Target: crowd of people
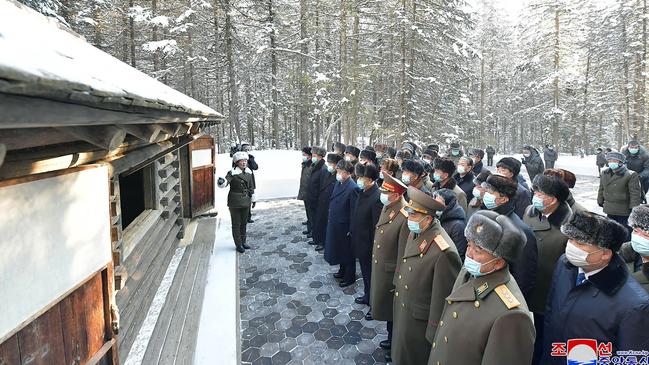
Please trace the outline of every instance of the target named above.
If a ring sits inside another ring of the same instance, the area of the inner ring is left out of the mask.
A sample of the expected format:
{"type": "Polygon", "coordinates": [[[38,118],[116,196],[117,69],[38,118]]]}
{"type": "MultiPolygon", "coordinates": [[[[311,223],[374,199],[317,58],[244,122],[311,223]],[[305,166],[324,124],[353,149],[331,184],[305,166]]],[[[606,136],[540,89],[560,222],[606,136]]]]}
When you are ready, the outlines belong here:
{"type": "Polygon", "coordinates": [[[547,145],[542,156],[534,146],[523,146],[523,158],[503,157],[494,166],[494,147],[465,151],[459,143],[451,143],[444,154],[434,143],[421,149],[414,143],[405,141],[399,150],[381,143],[361,149],[335,142],[330,152],[318,146],[302,148],[302,170],[298,198],[304,201],[306,216],[304,233],[326,262],[339,268],[333,275],[343,288],[357,281],[356,262],[360,264],[364,293],[354,301],[367,306],[366,320],[387,321],[388,338],[380,344],[385,350],[386,361],[399,365],[444,364],[566,364],[565,343],[572,339],[593,339],[610,351],[609,360],[619,351],[649,350],[649,205],[643,205],[649,182],[649,156],[637,141],[632,141],[619,152],[611,151],[605,154],[597,200],[607,216],[588,211],[571,195],[578,179],[571,171],[553,167],[559,153],[547,145]],[[522,165],[527,169],[531,185],[521,176],[522,165]]]}

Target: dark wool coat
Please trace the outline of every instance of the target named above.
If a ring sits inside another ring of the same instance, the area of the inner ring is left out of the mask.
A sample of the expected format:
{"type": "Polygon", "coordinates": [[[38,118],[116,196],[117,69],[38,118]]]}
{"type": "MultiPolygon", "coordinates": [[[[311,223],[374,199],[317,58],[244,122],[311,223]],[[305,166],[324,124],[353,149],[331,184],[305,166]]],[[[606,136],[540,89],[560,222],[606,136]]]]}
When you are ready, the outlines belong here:
{"type": "Polygon", "coordinates": [[[514,224],[524,233],[527,239],[524,250],[518,260],[509,264],[510,270],[526,300],[529,300],[531,294],[535,286],[538,267],[538,251],[537,242],[533,232],[515,213],[512,200],[492,210],[511,219],[514,224]]]}
{"type": "Polygon", "coordinates": [[[638,173],[629,170],[624,166],[614,173],[609,167],[602,171],[600,181],[597,200],[599,205],[603,207],[604,213],[611,215],[626,216],[630,215],[631,209],[641,203],[641,188],[638,173]]]}
{"type": "Polygon", "coordinates": [[[463,209],[454,201],[451,206],[443,212],[439,219],[442,226],[455,244],[461,259],[463,262],[466,253],[467,245],[467,241],[464,232],[466,226],[465,215],[466,215],[463,209]]]}
{"type": "Polygon", "coordinates": [[[350,231],[351,215],[355,205],[358,192],[357,193],[355,181],[350,178],[341,183],[336,181],[330,200],[326,233],[324,258],[330,265],[347,264],[355,263],[355,258],[352,252],[350,231]]]}
{"type": "Polygon", "coordinates": [[[514,209],[516,214],[519,218],[523,219],[527,208],[532,202],[532,195],[529,189],[526,188],[519,183],[516,194],[514,198],[514,209]]]}
{"type": "Polygon", "coordinates": [[[307,160],[301,164],[301,173],[299,189],[297,199],[305,201],[307,196],[308,186],[310,175],[311,177],[312,170],[311,166],[312,164],[311,160],[307,160]]]}
{"type": "Polygon", "coordinates": [[[321,175],[321,179],[318,185],[319,189],[316,205],[315,216],[313,226],[313,239],[315,243],[321,244],[325,243],[328,216],[329,212],[329,206],[331,195],[333,191],[334,185],[336,182],[336,174],[324,170],[321,175]]]}
{"type": "Polygon", "coordinates": [[[472,192],[475,185],[474,185],[473,181],[475,177],[474,173],[472,170],[468,173],[464,175],[466,176],[462,177],[457,172],[453,177],[456,182],[458,187],[464,192],[466,197],[472,197],[472,192]]]}
{"type": "Polygon", "coordinates": [[[555,149],[551,150],[547,148],[545,148],[544,151],[544,161],[556,161],[558,158],[558,153],[555,149]]]}
{"type": "Polygon", "coordinates": [[[531,296],[529,299],[528,304],[531,311],[542,315],[545,310],[545,306],[554,271],[559,258],[565,251],[566,244],[568,239],[560,230],[561,225],[569,220],[572,211],[566,202],[560,204],[556,211],[546,218],[541,214],[531,205],[528,208],[524,217],[524,221],[532,230],[536,238],[538,251],[538,269],[535,286],[531,296]]]}
{"type": "Polygon", "coordinates": [[[522,162],[526,168],[531,182],[533,182],[535,176],[542,173],[545,168],[544,163],[540,156],[538,151],[534,148],[532,148],[530,157],[523,157],[522,162]]]}
{"type": "Polygon", "coordinates": [[[244,172],[240,172],[241,170],[237,167],[228,172],[225,178],[230,187],[227,200],[228,207],[233,208],[240,208],[249,207],[251,204],[251,198],[254,193],[255,187],[254,178],[250,169],[246,168],[244,172]]]}
{"type": "Polygon", "coordinates": [[[566,357],[551,357],[553,342],[565,342],[569,339],[587,338],[606,343],[612,342],[613,354],[619,350],[649,350],[649,337],[646,332],[649,327],[649,296],[635,280],[630,279],[625,264],[616,253],[607,267],[576,287],[578,268],[568,262],[565,255],[561,256],[555,270],[546,308],[542,359],[540,363],[545,365],[566,364],[566,357]]]}
{"type": "Polygon", "coordinates": [[[313,210],[317,209],[317,205],[320,188],[321,176],[328,172],[324,166],[325,160],[323,159],[312,165],[312,171],[310,176],[308,180],[306,196],[307,200],[313,210]]]}
{"type": "Polygon", "coordinates": [[[474,165],[472,171],[474,174],[475,175],[480,174],[482,171],[484,165],[482,161],[481,159],[481,161],[475,164],[474,165]]]}
{"type": "Polygon", "coordinates": [[[645,181],[649,180],[649,155],[644,147],[640,145],[640,149],[638,153],[634,155],[628,151],[628,146],[626,146],[620,150],[626,156],[626,166],[629,170],[637,172],[640,176],[641,181],[645,181]]]}
{"type": "Polygon", "coordinates": [[[383,207],[383,204],[379,201],[380,193],[376,184],[372,184],[374,185],[366,191],[359,191],[355,206],[351,218],[350,230],[351,234],[351,242],[355,257],[359,259],[364,259],[369,262],[372,253],[372,249],[375,233],[375,228],[383,207]]]}

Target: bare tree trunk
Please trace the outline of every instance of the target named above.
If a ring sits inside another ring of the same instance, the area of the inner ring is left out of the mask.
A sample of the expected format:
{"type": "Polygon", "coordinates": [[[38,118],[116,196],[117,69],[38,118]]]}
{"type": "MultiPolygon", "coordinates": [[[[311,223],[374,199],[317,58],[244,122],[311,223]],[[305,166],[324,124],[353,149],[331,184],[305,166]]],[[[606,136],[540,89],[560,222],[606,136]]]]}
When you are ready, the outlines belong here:
{"type": "MultiPolygon", "coordinates": [[[[136,67],[135,44],[135,29],[134,20],[133,18],[129,16],[129,22],[128,20],[129,28],[128,26],[129,32],[129,42],[130,56],[130,60],[131,66],[135,68],[136,67]]],[[[129,11],[134,5],[134,0],[129,0],[129,11]]]]}
{"type": "MultiPolygon", "coordinates": [[[[315,1],[314,5],[315,9],[315,37],[314,35],[315,43],[315,55],[319,60],[321,56],[320,43],[320,18],[319,1],[315,1]]],[[[314,145],[320,145],[320,141],[322,130],[322,117],[320,112],[315,115],[315,132],[312,128],[312,134],[316,135],[312,139],[314,145]]]]}
{"type": "Polygon", "coordinates": [[[561,116],[558,111],[560,107],[559,73],[560,59],[560,10],[557,5],[555,12],[555,33],[554,56],[554,70],[555,74],[554,79],[553,105],[554,107],[552,123],[552,143],[556,149],[559,139],[559,125],[561,116]]]}
{"type": "MultiPolygon", "coordinates": [[[[155,74],[160,68],[159,53],[157,49],[152,53],[153,59],[153,68],[155,74]]],[[[158,0],[151,0],[151,15],[154,19],[157,15],[157,8],[158,0]]],[[[152,41],[157,43],[158,39],[158,28],[155,23],[152,28],[152,41]]]]}
{"type": "MultiPolygon", "coordinates": [[[[197,90],[195,80],[194,54],[193,45],[193,32],[191,26],[187,26],[187,45],[189,60],[188,59],[189,67],[189,73],[190,95],[191,97],[200,99],[197,94],[197,90]]],[[[190,9],[192,8],[192,4],[191,0],[188,0],[188,8],[190,9]]],[[[191,14],[188,18],[188,22],[191,23],[191,19],[195,16],[191,14]]]]}
{"type": "Polygon", "coordinates": [[[351,115],[350,121],[349,132],[351,143],[355,145],[357,143],[358,131],[358,123],[360,111],[359,96],[360,91],[358,86],[360,62],[359,57],[359,11],[358,0],[354,0],[353,14],[352,47],[352,89],[353,95],[351,95],[352,99],[352,106],[350,111],[351,115]]]}
{"type": "Polygon", "coordinates": [[[276,47],[276,34],[274,18],[273,0],[268,0],[267,4],[268,8],[268,21],[271,28],[269,33],[270,43],[271,78],[271,88],[272,110],[272,120],[271,118],[274,148],[280,148],[279,125],[279,114],[278,105],[279,107],[277,84],[277,75],[278,69],[276,47]]]}
{"type": "MultiPolygon", "coordinates": [[[[345,99],[348,95],[347,78],[347,10],[346,6],[347,0],[340,0],[340,47],[339,52],[340,62],[339,60],[340,68],[340,94],[341,100],[345,99]]],[[[349,107],[347,102],[341,102],[340,119],[338,129],[338,138],[340,139],[342,132],[342,126],[345,126],[345,143],[350,144],[352,143],[350,134],[348,128],[348,111],[349,107]]]]}
{"type": "MultiPolygon", "coordinates": [[[[405,20],[401,20],[401,49],[400,84],[400,105],[399,126],[397,142],[399,144],[409,137],[409,132],[407,124],[407,114],[408,114],[406,98],[406,56],[407,50],[406,46],[407,42],[407,36],[405,20]]],[[[402,0],[402,16],[407,18],[407,11],[406,0],[402,0]]]]}
{"type": "Polygon", "coordinates": [[[630,93],[628,84],[629,82],[629,68],[627,56],[624,53],[626,52],[628,44],[627,36],[626,19],[624,8],[624,1],[620,0],[621,21],[622,29],[622,52],[623,62],[624,78],[623,91],[625,103],[624,104],[624,118],[621,132],[619,136],[619,140],[627,140],[630,135],[630,93]]]}
{"type": "Polygon", "coordinates": [[[307,94],[308,82],[307,55],[309,51],[308,34],[307,26],[308,16],[307,0],[300,0],[300,28],[301,50],[302,55],[300,57],[300,74],[301,76],[298,81],[300,98],[299,99],[299,142],[301,146],[306,146],[308,142],[308,129],[309,123],[308,119],[309,111],[309,103],[307,94]]]}
{"type": "Polygon", "coordinates": [[[588,121],[590,116],[588,105],[588,94],[590,81],[589,77],[590,77],[591,52],[589,48],[587,55],[586,69],[585,74],[584,97],[584,104],[582,117],[581,130],[581,145],[584,151],[589,151],[589,137],[586,132],[587,128],[588,121]]]}
{"type": "Polygon", "coordinates": [[[237,135],[241,129],[239,117],[239,108],[238,89],[234,65],[233,52],[233,37],[234,37],[230,14],[230,0],[223,0],[225,16],[225,32],[226,54],[228,73],[230,94],[229,115],[229,123],[231,127],[234,126],[237,135]]]}

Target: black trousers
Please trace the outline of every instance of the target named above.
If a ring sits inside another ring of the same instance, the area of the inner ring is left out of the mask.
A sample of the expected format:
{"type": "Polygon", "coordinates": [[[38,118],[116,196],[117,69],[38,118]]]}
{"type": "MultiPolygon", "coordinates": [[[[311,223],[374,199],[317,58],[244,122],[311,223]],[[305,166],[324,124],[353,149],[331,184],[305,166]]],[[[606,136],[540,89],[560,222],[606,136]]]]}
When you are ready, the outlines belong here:
{"type": "Polygon", "coordinates": [[[627,234],[626,241],[630,241],[631,239],[631,235],[632,229],[628,224],[628,216],[612,215],[608,214],[607,217],[623,225],[627,230],[627,234]]]}
{"type": "Polygon", "coordinates": [[[310,204],[305,200],[304,199],[304,203],[307,220],[307,231],[312,232],[314,217],[312,217],[312,212],[310,208],[310,204]]]}
{"type": "Polygon", "coordinates": [[[391,343],[392,339],[393,325],[393,321],[388,321],[386,322],[387,326],[388,337],[387,341],[391,343]]]}
{"type": "Polygon", "coordinates": [[[550,160],[546,161],[545,162],[545,167],[548,168],[554,168],[555,162],[556,161],[550,160]]]}
{"type": "Polygon", "coordinates": [[[371,257],[368,257],[363,258],[359,258],[359,260],[364,286],[364,298],[369,301],[370,292],[371,286],[371,269],[372,271],[371,257]]]}
{"type": "Polygon", "coordinates": [[[493,156],[488,156],[487,162],[487,166],[493,166],[493,156]]]}
{"type": "Polygon", "coordinates": [[[240,208],[229,208],[231,216],[232,226],[232,234],[235,245],[238,247],[246,243],[246,239],[247,223],[250,212],[250,206],[246,207],[240,208]]]}
{"type": "Polygon", "coordinates": [[[343,277],[342,281],[345,282],[351,282],[356,280],[356,266],[355,262],[354,262],[346,264],[342,264],[340,265],[343,272],[343,277]]]}

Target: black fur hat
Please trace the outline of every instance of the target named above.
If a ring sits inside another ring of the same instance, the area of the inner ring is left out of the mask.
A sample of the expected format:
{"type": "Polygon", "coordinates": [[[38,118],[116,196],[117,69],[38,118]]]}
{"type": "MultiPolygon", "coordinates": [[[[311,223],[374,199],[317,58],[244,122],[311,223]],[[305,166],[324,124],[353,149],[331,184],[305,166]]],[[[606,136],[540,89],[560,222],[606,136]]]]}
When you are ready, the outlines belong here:
{"type": "Polygon", "coordinates": [[[504,157],[499,161],[497,162],[496,167],[501,167],[510,170],[513,174],[515,178],[520,172],[521,167],[522,163],[518,160],[512,157],[504,157]]]}
{"type": "Polygon", "coordinates": [[[447,208],[451,206],[457,199],[455,192],[453,190],[445,188],[443,188],[433,192],[433,197],[440,196],[444,199],[445,204],[447,208]]]}
{"type": "Polygon", "coordinates": [[[456,167],[455,163],[451,160],[447,158],[443,157],[434,160],[433,165],[434,170],[440,170],[451,175],[453,175],[456,169],[456,167]]]}
{"type": "Polygon", "coordinates": [[[628,222],[630,227],[639,229],[646,232],[649,232],[649,205],[643,204],[644,205],[639,205],[634,208],[633,209],[629,217],[628,222]]]}
{"type": "Polygon", "coordinates": [[[360,156],[359,158],[367,160],[375,164],[376,164],[376,155],[375,151],[366,149],[360,152],[360,156]]]}
{"type": "Polygon", "coordinates": [[[337,149],[344,152],[346,148],[346,145],[340,142],[335,142],[332,146],[332,151],[335,151],[337,149]]]}
{"type": "Polygon", "coordinates": [[[564,202],[569,198],[570,192],[568,185],[560,178],[555,176],[551,176],[540,174],[535,177],[533,182],[532,189],[557,198],[560,202],[564,202]]]}
{"type": "Polygon", "coordinates": [[[437,158],[438,156],[438,151],[435,150],[431,148],[427,148],[423,153],[422,156],[430,156],[433,160],[437,158]]]}
{"type": "Polygon", "coordinates": [[[487,178],[492,175],[491,171],[487,170],[488,169],[483,169],[474,179],[473,181],[474,185],[479,185],[485,182],[486,182],[487,178]]]}
{"type": "Polygon", "coordinates": [[[338,170],[342,170],[348,172],[349,174],[353,174],[354,170],[354,165],[350,162],[344,160],[340,160],[336,165],[336,169],[338,170]]]}
{"type": "Polygon", "coordinates": [[[458,149],[460,148],[460,144],[456,142],[452,142],[450,145],[450,148],[453,149],[458,149]]]}
{"type": "Polygon", "coordinates": [[[431,175],[434,173],[433,166],[427,161],[423,159],[419,159],[419,160],[422,164],[424,166],[424,170],[427,174],[431,175]]]}
{"type": "Polygon", "coordinates": [[[440,148],[438,144],[431,144],[427,146],[427,149],[431,149],[437,152],[438,154],[440,149],[440,148]]]}
{"type": "Polygon", "coordinates": [[[509,217],[487,210],[482,210],[473,214],[467,223],[465,230],[465,235],[467,240],[484,249],[496,256],[504,259],[509,263],[516,261],[522,253],[526,242],[526,235],[515,224],[509,217]]]}
{"type": "Polygon", "coordinates": [[[349,153],[353,155],[357,158],[358,158],[360,153],[360,149],[354,146],[347,146],[344,151],[345,153],[349,153]]]}
{"type": "Polygon", "coordinates": [[[322,157],[325,157],[327,153],[325,149],[321,147],[313,146],[315,147],[311,147],[311,151],[313,155],[314,154],[318,155],[322,157]]]}
{"type": "Polygon", "coordinates": [[[374,147],[369,145],[365,147],[364,150],[368,150],[371,151],[376,152],[374,147]]]}
{"type": "Polygon", "coordinates": [[[515,197],[518,187],[517,182],[502,175],[497,174],[493,174],[488,177],[483,185],[485,188],[493,190],[511,199],[515,197]]]}
{"type": "Polygon", "coordinates": [[[388,147],[387,149],[387,153],[389,157],[394,159],[396,155],[397,152],[395,148],[393,147],[388,147]]]}
{"type": "Polygon", "coordinates": [[[312,154],[311,149],[312,148],[307,146],[302,148],[302,152],[305,154],[310,155],[312,154]]]}
{"type": "Polygon", "coordinates": [[[414,142],[406,141],[405,143],[404,141],[401,147],[402,150],[405,149],[409,150],[412,154],[412,155],[416,155],[417,149],[418,148],[416,144],[414,142]]]}
{"type": "Polygon", "coordinates": [[[333,152],[328,154],[327,153],[326,160],[328,163],[332,163],[335,165],[340,161],[341,161],[343,157],[340,154],[334,153],[333,152]]]}
{"type": "Polygon", "coordinates": [[[578,211],[573,213],[568,222],[561,226],[561,232],[570,239],[583,243],[586,243],[617,252],[626,239],[628,232],[626,228],[620,224],[608,218],[592,212],[586,211],[578,211]]]}
{"type": "Polygon", "coordinates": [[[402,171],[409,171],[416,175],[417,176],[421,176],[424,172],[424,167],[420,160],[406,159],[408,160],[404,160],[401,166],[402,171]]]}
{"type": "Polygon", "coordinates": [[[355,175],[358,177],[363,177],[368,178],[373,181],[377,180],[379,177],[379,172],[378,168],[374,165],[370,164],[365,165],[358,163],[360,164],[356,164],[355,169],[355,175]]]}
{"type": "Polygon", "coordinates": [[[394,158],[398,159],[407,160],[412,159],[413,155],[412,154],[409,150],[400,150],[396,152],[396,157],[394,158]]]}
{"type": "Polygon", "coordinates": [[[474,149],[472,153],[474,155],[480,158],[481,159],[483,159],[485,154],[484,150],[480,149],[474,149]]]}

